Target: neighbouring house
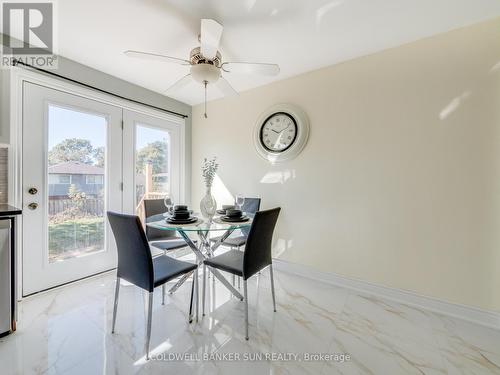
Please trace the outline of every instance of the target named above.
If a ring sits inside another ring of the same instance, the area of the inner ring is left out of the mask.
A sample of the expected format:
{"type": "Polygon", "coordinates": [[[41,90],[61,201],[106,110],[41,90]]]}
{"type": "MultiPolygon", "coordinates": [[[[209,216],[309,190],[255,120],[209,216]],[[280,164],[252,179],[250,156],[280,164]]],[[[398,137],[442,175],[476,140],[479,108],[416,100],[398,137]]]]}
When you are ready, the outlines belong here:
{"type": "Polygon", "coordinates": [[[64,199],[68,197],[68,193],[71,185],[74,185],[77,190],[85,193],[88,198],[93,197],[98,197],[102,192],[104,181],[104,168],[79,162],[69,161],[50,166],[48,169],[49,182],[48,180],[49,190],[49,196],[53,199],[64,199]]]}

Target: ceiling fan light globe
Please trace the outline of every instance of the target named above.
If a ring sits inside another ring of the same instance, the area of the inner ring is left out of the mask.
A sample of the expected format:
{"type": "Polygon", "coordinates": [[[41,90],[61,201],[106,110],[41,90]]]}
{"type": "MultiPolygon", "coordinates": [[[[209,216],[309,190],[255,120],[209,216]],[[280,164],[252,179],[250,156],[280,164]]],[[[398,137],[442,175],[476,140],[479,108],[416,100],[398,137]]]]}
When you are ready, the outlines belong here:
{"type": "Polygon", "coordinates": [[[220,69],[213,65],[209,64],[205,64],[201,63],[203,64],[199,64],[191,66],[191,74],[194,80],[198,82],[203,84],[204,82],[211,83],[215,83],[219,79],[221,74],[220,69]]]}

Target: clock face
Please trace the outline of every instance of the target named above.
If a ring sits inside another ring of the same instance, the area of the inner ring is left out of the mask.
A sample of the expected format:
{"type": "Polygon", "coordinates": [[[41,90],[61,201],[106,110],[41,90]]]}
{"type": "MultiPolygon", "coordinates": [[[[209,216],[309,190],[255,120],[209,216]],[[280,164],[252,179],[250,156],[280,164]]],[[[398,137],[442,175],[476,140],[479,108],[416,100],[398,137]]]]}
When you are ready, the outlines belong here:
{"type": "Polygon", "coordinates": [[[269,116],[262,125],[260,132],[260,141],[263,147],[267,150],[276,153],[280,153],[290,148],[294,143],[297,137],[298,129],[296,121],[290,114],[283,112],[278,112],[269,116]]]}

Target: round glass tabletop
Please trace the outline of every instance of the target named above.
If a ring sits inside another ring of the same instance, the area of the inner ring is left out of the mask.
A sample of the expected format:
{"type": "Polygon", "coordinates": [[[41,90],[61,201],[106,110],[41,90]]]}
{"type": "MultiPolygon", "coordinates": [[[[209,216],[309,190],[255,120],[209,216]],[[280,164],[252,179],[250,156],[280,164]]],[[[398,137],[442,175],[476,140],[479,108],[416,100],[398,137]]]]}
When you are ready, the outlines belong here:
{"type": "Polygon", "coordinates": [[[207,219],[202,218],[201,214],[195,213],[194,216],[198,217],[198,221],[191,224],[171,224],[167,222],[165,216],[162,214],[152,216],[146,219],[146,225],[152,228],[163,230],[190,231],[222,231],[233,230],[250,227],[252,223],[252,219],[244,222],[233,222],[233,223],[222,221],[219,216],[215,216],[211,224],[207,219]]]}

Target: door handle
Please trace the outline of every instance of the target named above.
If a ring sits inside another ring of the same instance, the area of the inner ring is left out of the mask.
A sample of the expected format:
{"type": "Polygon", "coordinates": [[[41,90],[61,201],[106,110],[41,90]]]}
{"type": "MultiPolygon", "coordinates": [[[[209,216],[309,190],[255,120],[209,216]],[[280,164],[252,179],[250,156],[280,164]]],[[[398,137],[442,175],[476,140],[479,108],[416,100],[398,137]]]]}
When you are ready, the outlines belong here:
{"type": "Polygon", "coordinates": [[[38,189],[34,187],[30,187],[32,188],[29,188],[28,193],[32,195],[36,195],[38,193],[38,189]]]}
{"type": "Polygon", "coordinates": [[[37,203],[33,202],[29,204],[28,203],[28,208],[32,210],[33,210],[37,209],[38,205],[37,203]]]}

